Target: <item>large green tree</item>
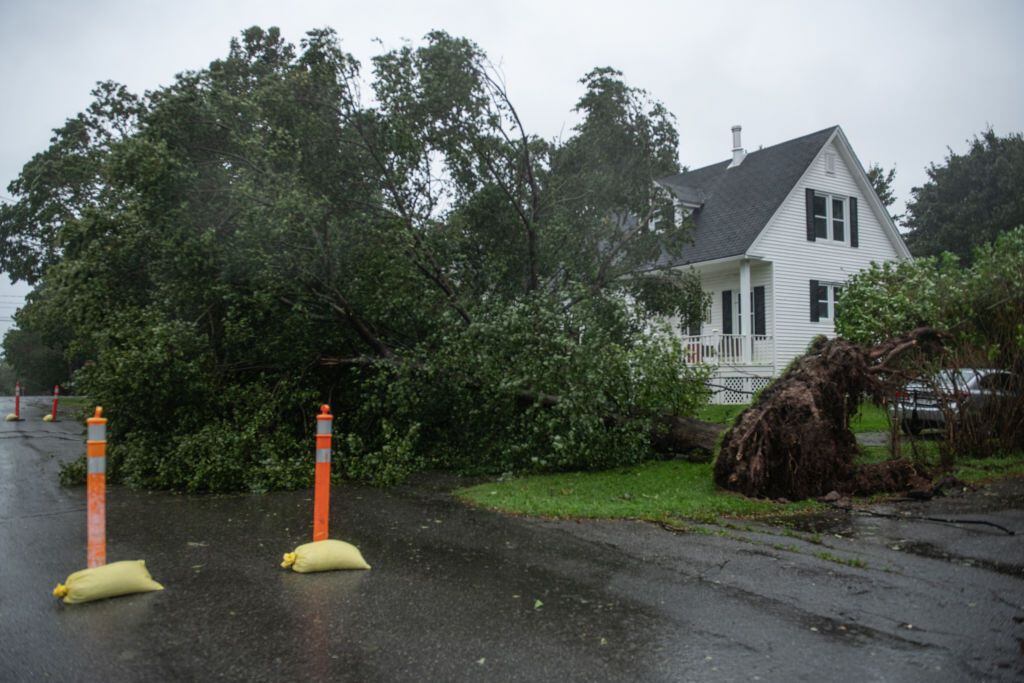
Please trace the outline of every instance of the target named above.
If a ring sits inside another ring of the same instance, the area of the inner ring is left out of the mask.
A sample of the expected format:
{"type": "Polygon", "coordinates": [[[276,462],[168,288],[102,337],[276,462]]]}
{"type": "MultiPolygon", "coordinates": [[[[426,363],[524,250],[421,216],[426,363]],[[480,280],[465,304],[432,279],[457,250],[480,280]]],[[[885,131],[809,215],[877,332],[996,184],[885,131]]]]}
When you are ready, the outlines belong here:
{"type": "Polygon", "coordinates": [[[389,482],[425,465],[487,471],[606,466],[648,458],[651,420],[657,416],[689,414],[703,395],[699,378],[685,369],[672,336],[651,331],[663,316],[694,309],[692,278],[648,269],[659,253],[686,238],[688,228],[651,180],[678,169],[674,123],[662,106],[606,68],[584,77],[579,124],[565,141],[548,141],[529,133],[496,73],[476,44],[441,32],[375,57],[368,76],[329,30],[310,31],[297,49],[274,30],[253,27],[232,42],[228,56],[140,98],[113,84],[100,85],[95,105],[57,132],[50,148],[30,161],[9,190],[18,202],[0,210],[0,264],[38,286],[17,320],[77,363],[80,388],[103,402],[111,420],[111,476],[134,485],[217,490],[298,486],[309,482],[307,434],[316,402],[329,399],[337,413],[338,455],[348,475],[389,482]]]}
{"type": "Polygon", "coordinates": [[[929,179],[923,186],[913,188],[911,200],[907,204],[906,226],[910,231],[906,236],[908,246],[915,256],[936,255],[946,251],[956,254],[963,262],[969,263],[975,247],[992,241],[1002,232],[1024,223],[1024,138],[1019,132],[1001,137],[990,129],[971,139],[966,154],[957,154],[951,150],[942,165],[931,164],[927,170],[929,179]]]}
{"type": "Polygon", "coordinates": [[[15,382],[20,382],[23,394],[49,394],[55,385],[66,384],[69,374],[65,359],[60,350],[49,346],[38,332],[30,330],[13,329],[6,334],[3,341],[4,367],[2,373],[4,380],[0,385],[0,391],[13,394],[15,382]],[[13,367],[19,369],[16,374],[13,367]]]}

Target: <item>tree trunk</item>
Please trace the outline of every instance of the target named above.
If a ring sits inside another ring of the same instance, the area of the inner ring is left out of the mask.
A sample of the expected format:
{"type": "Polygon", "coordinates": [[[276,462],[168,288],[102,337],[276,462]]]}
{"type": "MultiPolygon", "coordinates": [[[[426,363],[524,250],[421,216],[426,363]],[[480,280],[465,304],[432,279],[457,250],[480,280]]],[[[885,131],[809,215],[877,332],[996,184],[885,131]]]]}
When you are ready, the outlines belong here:
{"type": "Polygon", "coordinates": [[[706,422],[693,418],[665,415],[654,420],[651,431],[651,446],[656,453],[671,455],[688,455],[687,459],[705,462],[710,461],[717,441],[726,428],[722,425],[706,422]]]}

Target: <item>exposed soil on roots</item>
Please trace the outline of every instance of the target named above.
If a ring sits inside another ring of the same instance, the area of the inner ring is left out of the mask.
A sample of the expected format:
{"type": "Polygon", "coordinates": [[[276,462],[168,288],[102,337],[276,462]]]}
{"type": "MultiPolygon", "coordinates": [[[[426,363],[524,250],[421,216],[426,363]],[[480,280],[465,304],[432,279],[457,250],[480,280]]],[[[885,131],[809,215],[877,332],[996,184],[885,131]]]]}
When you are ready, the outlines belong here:
{"type": "Polygon", "coordinates": [[[912,491],[927,492],[930,498],[933,487],[931,473],[923,466],[903,459],[857,466],[849,478],[844,482],[841,491],[846,494],[863,496],[876,493],[912,491]]]}
{"type": "Polygon", "coordinates": [[[716,485],[754,497],[783,498],[794,500],[821,496],[833,490],[863,494],[881,491],[900,491],[911,486],[913,464],[903,460],[855,469],[854,460],[859,451],[848,422],[864,398],[880,399],[914,373],[905,366],[941,348],[941,335],[929,328],[922,328],[905,337],[892,339],[876,347],[865,347],[840,339],[817,338],[805,355],[800,357],[743,412],[724,436],[714,472],[716,485]]]}

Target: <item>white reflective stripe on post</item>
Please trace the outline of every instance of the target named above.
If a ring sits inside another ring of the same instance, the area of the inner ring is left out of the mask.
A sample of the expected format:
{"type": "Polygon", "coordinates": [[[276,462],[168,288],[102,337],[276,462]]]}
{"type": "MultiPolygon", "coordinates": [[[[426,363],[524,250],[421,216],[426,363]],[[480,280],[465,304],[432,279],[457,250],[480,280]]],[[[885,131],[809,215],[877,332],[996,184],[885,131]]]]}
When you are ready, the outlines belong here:
{"type": "Polygon", "coordinates": [[[87,439],[90,441],[106,441],[106,424],[88,424],[88,434],[87,439]]]}
{"type": "Polygon", "coordinates": [[[331,420],[323,419],[317,419],[317,434],[331,434],[331,420]]]}
{"type": "Polygon", "coordinates": [[[87,474],[105,474],[106,458],[105,456],[93,456],[91,457],[87,457],[87,474]]]}
{"type": "Polygon", "coordinates": [[[324,462],[329,463],[331,462],[331,449],[316,449],[316,463],[322,463],[324,462]]]}

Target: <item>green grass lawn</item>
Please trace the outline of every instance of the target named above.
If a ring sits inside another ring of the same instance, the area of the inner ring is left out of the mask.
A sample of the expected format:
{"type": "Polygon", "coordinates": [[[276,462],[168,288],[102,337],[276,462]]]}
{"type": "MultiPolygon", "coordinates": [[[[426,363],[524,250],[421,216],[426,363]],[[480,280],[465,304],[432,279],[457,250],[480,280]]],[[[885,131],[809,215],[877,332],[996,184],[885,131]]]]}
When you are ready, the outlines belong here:
{"type": "MultiPolygon", "coordinates": [[[[712,522],[722,517],[765,517],[811,511],[821,506],[812,500],[782,504],[764,500],[751,499],[715,488],[712,478],[712,464],[670,461],[645,463],[637,466],[600,472],[581,472],[530,476],[488,483],[458,490],[454,494],[461,499],[477,506],[510,513],[560,518],[618,518],[663,521],[681,518],[703,522],[712,522]]],[[[967,483],[978,483],[1010,476],[1024,476],[1024,453],[1013,456],[959,460],[952,474],[967,483]]],[[[917,458],[932,465],[938,463],[938,441],[918,441],[917,458]]],[[[866,447],[861,447],[861,462],[878,462],[892,457],[886,446],[866,447]]],[[[909,444],[904,443],[904,457],[914,457],[909,444]]]]}
{"type": "MultiPolygon", "coordinates": [[[[478,485],[455,491],[456,496],[476,506],[512,513],[561,518],[620,518],[662,521],[680,518],[708,522],[724,517],[752,517],[775,516],[813,510],[820,506],[812,501],[784,504],[748,498],[715,488],[712,478],[713,464],[671,461],[647,463],[631,467],[599,472],[581,472],[528,476],[478,485]]],[[[999,458],[959,460],[953,474],[967,483],[976,483],[1007,476],[1024,476],[1024,454],[999,458]]],[[[851,425],[854,432],[888,431],[888,421],[883,409],[865,403],[851,425]]],[[[922,439],[912,443],[908,440],[903,441],[902,455],[935,466],[939,460],[939,441],[922,439]]],[[[700,419],[729,425],[747,405],[721,406],[705,406],[698,415],[700,419]]],[[[861,446],[860,463],[878,462],[892,458],[888,446],[861,446]]]]}
{"type": "MultiPolygon", "coordinates": [[[[817,509],[820,505],[813,501],[783,504],[748,498],[715,488],[712,478],[713,464],[671,461],[647,463],[631,467],[599,472],[581,472],[528,476],[474,486],[455,491],[456,496],[476,506],[512,513],[561,518],[619,518],[663,521],[681,518],[709,523],[723,517],[758,517],[791,514],[817,509]]],[[[960,459],[953,473],[968,484],[1008,476],[1024,476],[1024,453],[1004,458],[960,459]]],[[[853,432],[887,432],[890,428],[883,408],[865,402],[851,423],[853,432]]],[[[939,461],[939,441],[923,439],[915,442],[903,441],[902,456],[934,465],[939,461]]],[[[702,420],[729,425],[748,405],[707,405],[696,416],[702,420]]],[[[893,458],[887,446],[861,446],[860,463],[877,462],[893,458]]]]}
{"type": "Polygon", "coordinates": [[[717,489],[712,480],[712,464],[672,461],[648,463],[632,467],[600,472],[582,472],[532,476],[480,485],[456,491],[458,497],[479,506],[513,513],[552,517],[617,518],[656,520],[679,518],[711,522],[720,516],[741,517],[777,515],[814,509],[818,505],[812,501],[784,504],[752,499],[717,489]]]}
{"type": "MultiPolygon", "coordinates": [[[[980,483],[994,479],[1015,476],[1024,476],[1024,454],[983,458],[958,458],[954,466],[952,475],[967,483],[980,483]]],[[[901,448],[901,457],[921,462],[932,467],[938,466],[940,456],[939,452],[940,440],[918,440],[913,443],[908,439],[904,439],[901,448]]],[[[870,463],[888,460],[893,457],[888,446],[860,446],[861,454],[859,462],[870,463]]]]}
{"type": "MultiPolygon", "coordinates": [[[[861,406],[858,413],[851,421],[851,428],[854,433],[885,431],[889,431],[889,423],[885,410],[869,402],[865,402],[861,406]]],[[[705,421],[726,425],[731,425],[736,416],[748,407],[748,403],[739,405],[705,405],[698,413],[696,417],[705,421]]]]}
{"type": "Polygon", "coordinates": [[[84,409],[92,406],[92,399],[86,396],[62,396],[59,400],[59,406],[69,409],[84,409]]]}
{"type": "Polygon", "coordinates": [[[731,405],[715,405],[709,404],[699,410],[696,417],[704,421],[726,425],[731,425],[736,416],[750,405],[749,404],[731,405]]]}
{"type": "Polygon", "coordinates": [[[859,411],[851,420],[850,425],[851,429],[854,433],[873,432],[888,432],[890,428],[888,417],[884,408],[875,405],[869,402],[865,402],[861,404],[859,411]]]}
{"type": "Polygon", "coordinates": [[[958,462],[954,471],[955,476],[967,483],[979,483],[995,479],[1016,476],[1024,476],[1024,455],[1019,454],[1001,457],[993,457],[981,459],[965,459],[958,462]]]}

